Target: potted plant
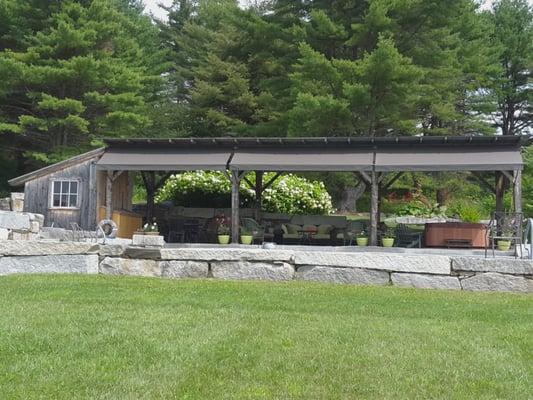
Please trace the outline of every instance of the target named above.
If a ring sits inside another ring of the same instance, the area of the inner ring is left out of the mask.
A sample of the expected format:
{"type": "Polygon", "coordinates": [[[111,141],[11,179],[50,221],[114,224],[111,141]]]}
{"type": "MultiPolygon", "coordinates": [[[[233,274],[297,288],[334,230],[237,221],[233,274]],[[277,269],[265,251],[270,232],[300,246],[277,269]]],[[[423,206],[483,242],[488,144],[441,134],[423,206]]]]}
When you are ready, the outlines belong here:
{"type": "Polygon", "coordinates": [[[365,231],[361,231],[361,232],[357,234],[356,241],[357,245],[360,246],[367,246],[368,244],[368,237],[365,231]]]}
{"type": "MultiPolygon", "coordinates": [[[[498,239],[497,242],[497,246],[498,250],[503,251],[509,251],[513,242],[509,239],[498,239]]],[[[506,237],[510,237],[514,236],[512,231],[503,231],[503,236],[506,237]]]]}
{"type": "Polygon", "coordinates": [[[393,247],[395,239],[395,237],[393,233],[388,229],[383,233],[382,242],[383,247],[393,247]]]}
{"type": "Polygon", "coordinates": [[[224,222],[221,222],[218,226],[217,230],[218,236],[218,240],[219,244],[228,244],[230,241],[230,229],[228,225],[224,222]]]}
{"type": "Polygon", "coordinates": [[[243,229],[241,231],[240,239],[242,244],[250,245],[253,241],[253,233],[247,230],[243,229]]]}
{"type": "Polygon", "coordinates": [[[148,235],[157,236],[159,235],[159,229],[154,217],[152,223],[146,223],[143,227],[143,231],[142,231],[144,235],[148,235]]]}

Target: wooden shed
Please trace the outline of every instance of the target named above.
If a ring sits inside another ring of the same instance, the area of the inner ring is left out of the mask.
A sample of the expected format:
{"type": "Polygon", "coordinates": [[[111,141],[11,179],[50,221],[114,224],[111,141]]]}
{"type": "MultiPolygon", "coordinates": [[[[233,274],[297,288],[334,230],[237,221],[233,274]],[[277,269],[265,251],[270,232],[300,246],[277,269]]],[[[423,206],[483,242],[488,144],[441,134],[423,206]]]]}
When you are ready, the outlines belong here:
{"type": "MultiPolygon", "coordinates": [[[[42,214],[46,217],[44,226],[51,226],[69,229],[75,224],[86,230],[94,230],[98,221],[106,218],[106,206],[107,172],[96,168],[96,164],[104,153],[106,149],[100,148],[52,165],[13,179],[8,182],[13,186],[24,186],[24,211],[42,214]]],[[[142,224],[142,217],[131,212],[132,208],[133,172],[125,172],[116,176],[112,183],[112,218],[119,227],[118,237],[131,237],[132,232],[140,228],[142,224]]]]}

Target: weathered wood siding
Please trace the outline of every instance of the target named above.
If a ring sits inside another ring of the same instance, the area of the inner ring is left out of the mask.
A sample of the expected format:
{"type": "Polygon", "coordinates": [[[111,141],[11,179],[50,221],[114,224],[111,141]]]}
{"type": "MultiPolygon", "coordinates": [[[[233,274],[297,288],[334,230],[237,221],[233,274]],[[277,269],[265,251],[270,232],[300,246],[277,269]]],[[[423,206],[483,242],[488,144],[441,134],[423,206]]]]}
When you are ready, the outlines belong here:
{"type": "MultiPolygon", "coordinates": [[[[134,183],[133,180],[134,173],[125,171],[113,182],[112,195],[112,206],[113,210],[123,210],[132,211],[132,196],[134,183]]],[[[97,180],[96,184],[97,190],[97,209],[106,204],[106,181],[107,171],[98,170],[97,173],[97,180]]]]}
{"type": "Polygon", "coordinates": [[[24,210],[30,212],[42,214],[45,216],[45,226],[52,226],[61,227],[70,229],[70,223],[75,222],[85,229],[93,229],[96,222],[96,187],[95,183],[96,176],[94,166],[96,158],[75,165],[36,179],[26,182],[25,187],[25,195],[24,210]],[[79,191],[79,209],[52,209],[50,200],[51,190],[51,182],[55,179],[74,179],[79,180],[80,184],[79,191]]]}

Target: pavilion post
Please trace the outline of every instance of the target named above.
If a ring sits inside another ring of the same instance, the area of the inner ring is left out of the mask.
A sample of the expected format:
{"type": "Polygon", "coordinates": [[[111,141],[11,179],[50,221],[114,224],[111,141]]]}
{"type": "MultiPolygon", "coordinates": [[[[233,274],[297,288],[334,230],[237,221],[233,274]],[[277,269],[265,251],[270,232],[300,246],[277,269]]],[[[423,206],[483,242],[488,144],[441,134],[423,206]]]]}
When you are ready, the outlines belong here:
{"type": "Polygon", "coordinates": [[[513,179],[514,183],[513,188],[513,198],[514,210],[517,214],[522,212],[522,170],[518,169],[514,171],[514,175],[513,179]]]}
{"type": "Polygon", "coordinates": [[[113,175],[114,177],[113,171],[107,171],[106,180],[106,219],[111,219],[113,210],[112,207],[112,196],[113,180],[114,182],[113,175]]]}
{"type": "Polygon", "coordinates": [[[370,245],[375,247],[378,243],[378,230],[379,208],[379,190],[378,173],[373,169],[370,174],[371,194],[370,220],[370,245]]]}
{"type": "Polygon", "coordinates": [[[239,171],[231,171],[231,177],[230,175],[232,185],[231,204],[231,237],[232,243],[237,244],[239,243],[239,229],[240,225],[239,210],[239,191],[241,175],[240,176],[239,171]]]}
{"type": "Polygon", "coordinates": [[[260,213],[262,205],[263,183],[263,178],[264,172],[262,171],[255,171],[255,197],[256,195],[255,204],[255,219],[258,220],[259,218],[260,213]]]}
{"type": "Polygon", "coordinates": [[[503,212],[505,207],[504,205],[505,183],[505,175],[500,171],[496,171],[495,174],[495,202],[496,200],[495,209],[496,212],[503,212]]]}

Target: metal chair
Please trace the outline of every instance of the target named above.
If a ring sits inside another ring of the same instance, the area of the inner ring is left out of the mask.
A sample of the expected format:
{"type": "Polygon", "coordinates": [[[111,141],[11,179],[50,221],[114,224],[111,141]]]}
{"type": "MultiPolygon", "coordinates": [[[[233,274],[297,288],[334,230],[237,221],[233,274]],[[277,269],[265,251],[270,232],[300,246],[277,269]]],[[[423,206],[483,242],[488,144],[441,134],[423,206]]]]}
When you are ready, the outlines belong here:
{"type": "Polygon", "coordinates": [[[423,232],[416,231],[410,228],[404,224],[398,224],[395,230],[395,238],[396,246],[400,247],[415,248],[413,247],[422,248],[422,242],[423,232]]]}
{"type": "Polygon", "coordinates": [[[169,228],[167,241],[170,243],[183,243],[185,239],[184,219],[177,219],[169,221],[169,228]]]}
{"type": "Polygon", "coordinates": [[[264,240],[265,232],[265,228],[258,223],[258,222],[251,218],[241,218],[241,230],[247,231],[252,233],[253,237],[253,242],[261,244],[264,240]]]}
{"type": "Polygon", "coordinates": [[[520,250],[520,258],[523,257],[522,249],[523,239],[523,214],[514,212],[493,212],[490,223],[487,228],[487,236],[488,242],[485,246],[485,257],[487,257],[488,245],[491,245],[493,257],[495,257],[495,243],[499,240],[506,240],[511,241],[511,245],[514,246],[514,252],[515,258],[518,257],[518,247],[520,250]]]}
{"type": "Polygon", "coordinates": [[[183,225],[184,233],[184,242],[189,243],[197,243],[199,238],[200,228],[200,224],[199,220],[195,219],[189,219],[185,220],[183,225]]]}

